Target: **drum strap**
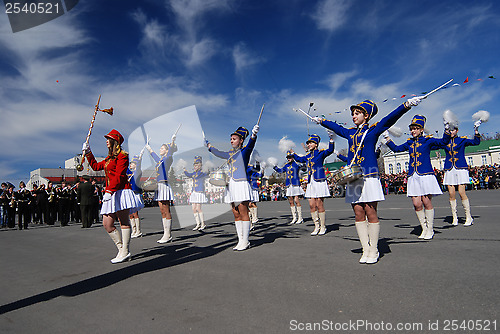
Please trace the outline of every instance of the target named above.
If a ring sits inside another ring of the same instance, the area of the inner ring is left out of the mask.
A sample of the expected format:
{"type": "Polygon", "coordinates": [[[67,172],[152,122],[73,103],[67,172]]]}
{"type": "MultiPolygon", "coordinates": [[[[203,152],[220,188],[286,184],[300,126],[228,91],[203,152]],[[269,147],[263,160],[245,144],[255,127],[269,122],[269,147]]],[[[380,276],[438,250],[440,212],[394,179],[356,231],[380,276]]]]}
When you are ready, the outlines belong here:
{"type": "Polygon", "coordinates": [[[369,129],[367,129],[364,133],[358,146],[354,156],[350,164],[349,163],[349,167],[352,167],[361,147],[364,140],[369,129]]]}

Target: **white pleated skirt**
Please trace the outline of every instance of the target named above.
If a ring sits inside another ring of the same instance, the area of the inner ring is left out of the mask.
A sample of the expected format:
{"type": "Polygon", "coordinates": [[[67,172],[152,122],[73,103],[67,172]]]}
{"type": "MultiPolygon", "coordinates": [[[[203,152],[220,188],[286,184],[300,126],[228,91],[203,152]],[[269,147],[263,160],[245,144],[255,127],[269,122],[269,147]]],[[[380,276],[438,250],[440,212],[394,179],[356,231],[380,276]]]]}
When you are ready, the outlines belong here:
{"type": "Polygon", "coordinates": [[[208,201],[208,200],[205,194],[201,192],[192,192],[189,198],[189,202],[190,204],[207,203],[208,201]]]}
{"type": "Polygon", "coordinates": [[[365,177],[356,180],[352,182],[347,183],[346,187],[345,196],[345,202],[353,204],[354,203],[364,203],[377,202],[385,200],[383,190],[380,181],[378,177],[365,177]]]}
{"type": "Polygon", "coordinates": [[[301,186],[295,186],[291,185],[287,187],[286,195],[287,197],[296,196],[300,196],[305,194],[301,186]]]}
{"type": "Polygon", "coordinates": [[[158,201],[167,201],[174,200],[174,198],[172,190],[169,184],[164,182],[158,182],[157,185],[157,189],[155,192],[155,200],[158,201]]]}
{"type": "Polygon", "coordinates": [[[252,197],[252,189],[248,181],[244,180],[245,181],[235,181],[231,178],[228,185],[225,190],[224,199],[225,203],[235,203],[235,205],[239,205],[242,202],[247,201],[251,201],[252,197]]]}
{"type": "Polygon", "coordinates": [[[443,182],[444,185],[458,185],[469,184],[469,173],[468,169],[457,169],[454,167],[450,170],[445,172],[443,182]]]}
{"type": "Polygon", "coordinates": [[[324,181],[318,181],[320,182],[315,181],[313,177],[311,177],[311,181],[308,184],[306,189],[305,196],[307,198],[317,198],[330,197],[330,192],[326,180],[324,181]]]}
{"type": "Polygon", "coordinates": [[[131,189],[123,189],[119,190],[112,194],[111,199],[102,203],[100,214],[106,214],[115,213],[119,211],[128,209],[131,211],[130,213],[136,212],[144,207],[143,203],[136,195],[131,189]]]}
{"type": "Polygon", "coordinates": [[[415,173],[408,178],[407,187],[407,197],[411,197],[429,195],[441,195],[442,192],[436,178],[433,174],[421,176],[415,173]]]}
{"type": "Polygon", "coordinates": [[[134,195],[138,198],[136,199],[140,202],[140,206],[135,208],[131,208],[129,214],[131,214],[135,213],[139,211],[143,208],[144,208],[144,204],[143,197],[141,193],[134,192],[134,195]]]}
{"type": "Polygon", "coordinates": [[[259,191],[254,189],[252,189],[252,195],[251,202],[255,202],[253,203],[259,202],[259,191]]]}

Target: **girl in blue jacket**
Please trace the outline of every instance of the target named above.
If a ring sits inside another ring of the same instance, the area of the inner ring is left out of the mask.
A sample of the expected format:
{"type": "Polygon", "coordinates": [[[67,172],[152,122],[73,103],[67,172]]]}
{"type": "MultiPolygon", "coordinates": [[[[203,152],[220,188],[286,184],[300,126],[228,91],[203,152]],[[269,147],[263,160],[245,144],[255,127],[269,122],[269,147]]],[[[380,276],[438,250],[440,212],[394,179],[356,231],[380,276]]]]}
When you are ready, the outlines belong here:
{"type": "Polygon", "coordinates": [[[433,168],[431,164],[430,155],[431,150],[439,149],[441,147],[448,144],[450,140],[450,135],[448,131],[449,125],[445,122],[445,130],[443,138],[435,138],[423,135],[426,118],[421,115],[415,115],[409,127],[412,137],[408,139],[405,143],[398,145],[394,144],[387,133],[383,134],[387,141],[387,145],[393,152],[401,152],[408,151],[410,155],[407,188],[407,196],[412,198],[412,202],[417,216],[422,227],[422,233],[418,238],[428,240],[433,239],[434,233],[433,229],[434,213],[434,209],[432,203],[432,196],[442,194],[441,189],[435,176],[433,168]]]}
{"type": "Polygon", "coordinates": [[[473,219],[470,212],[470,205],[469,200],[465,192],[465,185],[470,183],[469,176],[468,165],[465,158],[465,148],[468,146],[475,146],[480,144],[481,137],[478,131],[478,128],[482,121],[476,121],[474,128],[475,135],[472,140],[464,136],[462,137],[457,136],[458,128],[451,129],[451,139],[449,143],[441,147],[446,151],[446,156],[444,166],[445,173],[444,176],[443,185],[447,185],[453,220],[452,225],[457,226],[458,222],[456,196],[456,191],[455,187],[458,187],[458,191],[465,211],[466,219],[464,226],[469,226],[473,224],[473,219]]]}
{"type": "Polygon", "coordinates": [[[184,173],[187,177],[192,179],[193,183],[191,193],[189,198],[189,202],[192,206],[193,214],[195,219],[196,225],[193,229],[194,231],[199,230],[203,230],[206,226],[204,222],[204,217],[203,213],[201,209],[202,204],[209,202],[205,194],[205,180],[208,176],[208,174],[202,171],[202,156],[195,156],[193,165],[194,171],[190,174],[184,167],[184,173]]]}
{"type": "Polygon", "coordinates": [[[418,105],[423,97],[414,97],[401,105],[380,121],[371,126],[367,123],[378,113],[378,108],[372,100],[366,100],[350,107],[353,122],[355,127],[347,129],[337,123],[318,117],[314,118],[315,122],[333,131],[338,135],[348,140],[348,154],[347,161],[360,165],[364,177],[346,184],[346,203],[351,203],[355,216],[355,225],[364,253],[358,262],[371,264],[376,263],[379,257],[378,242],[380,227],[377,211],[378,202],[385,199],[380,181],[377,161],[376,144],[380,135],[389,128],[413,106],[418,105]]]}
{"type": "Polygon", "coordinates": [[[308,175],[308,182],[305,195],[309,202],[312,219],[315,225],[315,230],[310,234],[314,236],[319,235],[324,235],[326,232],[326,213],[324,207],[324,198],[330,196],[329,190],[324,169],[324,161],[326,157],[332,154],[334,150],[333,132],[329,133],[330,138],[328,150],[318,149],[320,138],[317,134],[310,135],[310,136],[306,143],[308,150],[307,156],[300,156],[292,152],[295,160],[301,163],[306,163],[308,175]]]}

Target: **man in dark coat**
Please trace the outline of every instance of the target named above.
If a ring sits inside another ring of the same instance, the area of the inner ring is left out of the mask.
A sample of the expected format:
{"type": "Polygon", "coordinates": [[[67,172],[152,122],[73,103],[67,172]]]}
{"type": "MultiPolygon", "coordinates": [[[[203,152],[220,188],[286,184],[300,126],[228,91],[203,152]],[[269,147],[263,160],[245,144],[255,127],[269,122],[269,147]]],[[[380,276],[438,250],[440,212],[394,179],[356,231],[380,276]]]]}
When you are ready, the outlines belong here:
{"type": "Polygon", "coordinates": [[[92,224],[92,217],[93,219],[92,211],[93,193],[94,195],[95,188],[90,181],[90,177],[88,175],[84,175],[83,178],[84,182],[80,183],[77,189],[77,200],[80,205],[81,216],[82,222],[82,228],[90,228],[92,224]]]}

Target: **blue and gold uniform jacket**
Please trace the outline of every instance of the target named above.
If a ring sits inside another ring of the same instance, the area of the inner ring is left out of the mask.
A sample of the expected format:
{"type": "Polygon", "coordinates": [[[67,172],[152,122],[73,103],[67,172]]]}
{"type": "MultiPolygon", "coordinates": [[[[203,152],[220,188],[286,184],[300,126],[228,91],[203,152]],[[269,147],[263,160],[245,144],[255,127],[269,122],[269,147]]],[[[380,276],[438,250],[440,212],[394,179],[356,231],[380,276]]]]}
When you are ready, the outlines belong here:
{"type": "Polygon", "coordinates": [[[328,149],[324,150],[317,150],[311,151],[305,156],[300,156],[294,153],[294,159],[301,163],[306,163],[308,175],[308,183],[311,182],[311,176],[318,182],[327,180],[326,179],[323,163],[326,158],[333,153],[334,149],[334,143],[330,141],[328,149]]]}
{"type": "Polygon", "coordinates": [[[379,173],[377,159],[376,148],[376,144],[380,135],[386,130],[396,123],[396,121],[404,115],[409,109],[402,104],[378,122],[371,126],[365,123],[356,128],[345,128],[335,122],[326,120],[322,120],[321,125],[328,129],[333,130],[338,136],[348,139],[348,154],[346,162],[351,163],[354,158],[355,153],[360,143],[364,133],[368,131],[356,157],[354,164],[361,165],[364,177],[378,177],[379,173]]]}
{"type": "Polygon", "coordinates": [[[205,190],[205,179],[210,175],[200,170],[199,170],[192,173],[185,171],[184,172],[185,175],[193,180],[192,192],[204,192],[205,190]]]}
{"type": "Polygon", "coordinates": [[[136,169],[133,171],[130,170],[130,168],[127,168],[126,174],[132,189],[134,192],[138,193],[142,192],[142,188],[139,186],[142,173],[141,168],[141,160],[139,160],[136,165],[136,169]]]}
{"type": "Polygon", "coordinates": [[[258,184],[259,178],[260,180],[263,175],[259,172],[259,170],[252,166],[248,166],[247,171],[247,176],[251,186],[253,190],[259,190],[259,182],[258,184]]]}
{"type": "Polygon", "coordinates": [[[251,154],[254,148],[256,142],[256,138],[254,139],[250,137],[248,144],[241,149],[232,149],[228,152],[219,151],[219,150],[212,146],[209,149],[210,152],[216,156],[223,159],[227,159],[228,171],[228,175],[235,181],[249,181],[246,170],[250,159],[251,154]]]}
{"type": "Polygon", "coordinates": [[[391,139],[386,144],[393,152],[403,152],[408,151],[410,155],[408,176],[412,176],[415,172],[419,175],[434,175],[434,171],[431,164],[430,154],[431,150],[435,150],[447,145],[450,141],[451,137],[449,133],[445,132],[442,138],[434,138],[430,136],[421,136],[414,138],[410,138],[404,143],[400,145],[396,145],[391,139]]]}
{"type": "Polygon", "coordinates": [[[159,156],[154,152],[150,153],[152,157],[156,163],[156,167],[157,179],[158,182],[163,182],[167,183],[168,181],[168,172],[173,162],[173,157],[174,149],[170,148],[165,156],[161,157],[159,156]]]}
{"type": "Polygon", "coordinates": [[[472,140],[464,136],[462,137],[453,137],[447,145],[440,147],[445,150],[446,156],[444,166],[444,170],[448,171],[452,169],[453,167],[457,169],[468,169],[468,165],[465,158],[465,146],[476,146],[480,144],[481,139],[480,134],[476,134],[472,140]]]}
{"type": "Polygon", "coordinates": [[[294,161],[290,162],[288,162],[281,168],[280,168],[276,166],[273,168],[276,172],[281,173],[285,173],[285,183],[286,187],[291,186],[300,186],[300,179],[299,174],[300,166],[294,161]]]}

